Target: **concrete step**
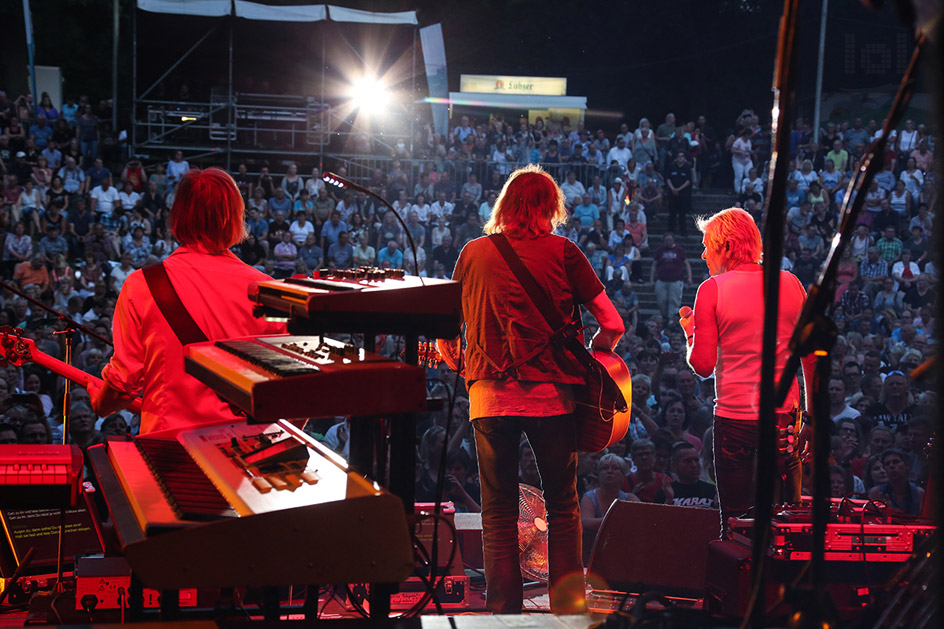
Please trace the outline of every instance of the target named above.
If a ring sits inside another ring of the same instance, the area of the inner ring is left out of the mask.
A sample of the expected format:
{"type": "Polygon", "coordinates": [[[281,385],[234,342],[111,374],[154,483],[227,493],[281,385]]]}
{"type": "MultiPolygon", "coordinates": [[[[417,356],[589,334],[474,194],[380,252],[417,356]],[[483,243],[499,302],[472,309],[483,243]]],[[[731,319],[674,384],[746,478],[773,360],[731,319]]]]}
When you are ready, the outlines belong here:
{"type": "MultiPolygon", "coordinates": [[[[708,275],[706,263],[700,257],[703,249],[701,241],[702,237],[692,223],[688,224],[688,233],[684,237],[675,232],[676,241],[685,251],[692,269],[693,285],[684,288],[682,300],[683,305],[693,305],[698,286],[708,275]]],[[[693,221],[694,217],[711,214],[734,205],[736,197],[724,189],[695,190],[693,195],[692,214],[688,220],[693,221]]],[[[647,225],[650,236],[650,251],[643,254],[642,259],[639,264],[642,278],[648,280],[652,263],[651,252],[661,245],[662,235],[668,231],[668,212],[664,209],[657,214],[647,217],[647,225]]],[[[633,285],[639,297],[639,321],[643,322],[651,316],[659,312],[653,284],[645,283],[633,285]]]]}

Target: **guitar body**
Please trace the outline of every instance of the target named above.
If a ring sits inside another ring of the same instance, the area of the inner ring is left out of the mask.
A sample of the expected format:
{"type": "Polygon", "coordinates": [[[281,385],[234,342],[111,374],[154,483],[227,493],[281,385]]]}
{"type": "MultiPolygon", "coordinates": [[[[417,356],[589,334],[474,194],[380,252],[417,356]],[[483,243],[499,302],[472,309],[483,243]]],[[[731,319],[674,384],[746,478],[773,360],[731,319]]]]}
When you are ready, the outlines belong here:
{"type": "Polygon", "coordinates": [[[587,385],[577,389],[575,411],[577,417],[578,449],[584,452],[599,452],[626,436],[631,416],[632,388],[631,374],[624,361],[616,354],[609,351],[594,350],[589,353],[595,363],[588,366],[587,385]]]}

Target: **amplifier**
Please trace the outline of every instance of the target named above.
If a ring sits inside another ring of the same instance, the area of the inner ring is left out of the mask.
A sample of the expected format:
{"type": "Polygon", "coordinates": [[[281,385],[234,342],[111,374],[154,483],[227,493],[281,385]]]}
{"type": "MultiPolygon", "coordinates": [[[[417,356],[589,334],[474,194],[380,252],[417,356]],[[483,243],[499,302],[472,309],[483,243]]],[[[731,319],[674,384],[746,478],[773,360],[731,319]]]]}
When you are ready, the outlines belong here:
{"type": "MultiPolygon", "coordinates": [[[[903,562],[908,559],[917,547],[934,532],[935,526],[923,524],[844,523],[828,523],[825,538],[825,560],[831,561],[903,562]]],[[[770,546],[767,553],[772,559],[792,561],[806,561],[811,558],[812,546],[812,524],[808,522],[783,522],[773,521],[771,525],[770,546]]],[[[753,519],[732,519],[729,524],[728,537],[750,547],[753,533],[753,519]]]]}
{"type": "MultiPolygon", "coordinates": [[[[469,599],[470,577],[464,576],[447,575],[437,579],[436,598],[443,610],[454,610],[465,609],[469,607],[469,599]]],[[[422,579],[415,577],[410,577],[399,584],[399,592],[391,595],[391,609],[400,611],[410,609],[420,602],[427,591],[422,579]]],[[[351,595],[355,602],[365,607],[369,596],[369,584],[356,584],[351,587],[351,595]]],[[[425,605],[424,609],[436,609],[436,604],[432,599],[425,605]]],[[[345,602],[346,609],[353,610],[354,606],[350,599],[345,602]]]]}
{"type": "MultiPolygon", "coordinates": [[[[746,612],[751,593],[751,546],[734,539],[712,541],[708,547],[708,554],[704,608],[714,615],[735,618],[743,617],[746,612]]],[[[864,607],[884,590],[885,585],[901,566],[888,562],[869,565],[861,561],[828,561],[824,567],[825,589],[843,620],[852,623],[862,616],[864,607]]],[[[804,572],[805,562],[776,560],[768,556],[765,560],[765,599],[769,610],[768,619],[786,619],[795,609],[796,601],[782,599],[783,588],[794,582],[804,572]]]]}
{"type": "MultiPolygon", "coordinates": [[[[128,594],[131,578],[131,568],[123,557],[88,556],[78,558],[75,571],[76,579],[75,607],[77,611],[117,610],[128,607],[128,594]]],[[[179,590],[179,607],[197,607],[197,590],[193,588],[179,590]]],[[[144,608],[159,608],[159,591],[144,587],[144,608]]]]}

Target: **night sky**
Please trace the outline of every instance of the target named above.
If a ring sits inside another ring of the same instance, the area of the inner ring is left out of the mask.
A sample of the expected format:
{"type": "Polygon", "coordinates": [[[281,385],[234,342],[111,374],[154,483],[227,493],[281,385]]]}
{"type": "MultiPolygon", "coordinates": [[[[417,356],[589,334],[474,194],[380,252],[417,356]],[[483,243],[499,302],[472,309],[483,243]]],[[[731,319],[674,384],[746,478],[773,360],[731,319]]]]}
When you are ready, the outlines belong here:
{"type": "MultiPolygon", "coordinates": [[[[451,89],[457,91],[460,73],[567,76],[569,94],[587,96],[593,125],[616,127],[623,117],[635,124],[642,115],[659,122],[669,110],[686,120],[704,112],[719,127],[727,127],[745,106],[768,118],[771,101],[770,89],[781,4],[771,0],[653,0],[614,3],[590,0],[574,5],[521,0],[480,0],[465,2],[418,0],[346,1],[342,5],[371,10],[417,10],[421,26],[442,23],[451,89]]],[[[340,98],[338,86],[365,61],[386,71],[406,101],[414,84],[418,98],[427,95],[421,51],[417,51],[415,83],[413,76],[413,28],[331,23],[291,24],[235,21],[236,90],[321,94],[321,56],[325,49],[327,99],[340,98]]],[[[874,13],[853,0],[832,0],[827,40],[824,90],[893,92],[912,49],[910,34],[898,22],[890,5],[874,13]]],[[[63,66],[67,91],[110,96],[110,0],[51,0],[32,3],[37,35],[37,63],[63,66]]],[[[165,95],[170,96],[186,81],[197,97],[226,82],[226,20],[158,15],[138,11],[139,91],[153,80],[215,23],[218,31],[170,77],[165,95]]],[[[811,116],[820,12],[820,2],[801,2],[798,95],[800,113],[811,116]]],[[[19,2],[3,4],[0,15],[12,36],[0,45],[4,54],[0,84],[15,85],[21,78],[17,55],[25,59],[19,2]]],[[[119,88],[123,102],[131,99],[131,0],[123,0],[119,88]]],[[[269,4],[305,4],[309,2],[265,1],[269,4]]]]}

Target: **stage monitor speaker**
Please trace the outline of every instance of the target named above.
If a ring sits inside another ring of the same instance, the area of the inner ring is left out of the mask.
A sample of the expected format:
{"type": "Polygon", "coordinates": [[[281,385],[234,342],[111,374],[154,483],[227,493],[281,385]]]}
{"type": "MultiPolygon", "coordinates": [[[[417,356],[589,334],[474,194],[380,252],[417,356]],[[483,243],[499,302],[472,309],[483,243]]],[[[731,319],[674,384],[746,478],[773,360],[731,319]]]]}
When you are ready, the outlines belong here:
{"type": "Polygon", "coordinates": [[[609,589],[624,592],[640,593],[655,590],[670,596],[703,598],[705,589],[705,578],[709,542],[720,538],[721,524],[719,512],[713,509],[634,502],[615,501],[608,510],[598,532],[590,559],[588,573],[601,578],[609,589]]]}

